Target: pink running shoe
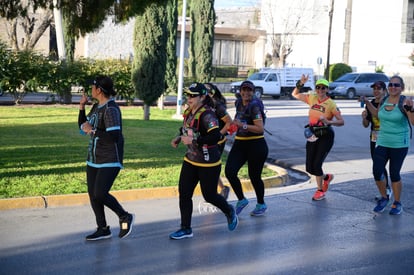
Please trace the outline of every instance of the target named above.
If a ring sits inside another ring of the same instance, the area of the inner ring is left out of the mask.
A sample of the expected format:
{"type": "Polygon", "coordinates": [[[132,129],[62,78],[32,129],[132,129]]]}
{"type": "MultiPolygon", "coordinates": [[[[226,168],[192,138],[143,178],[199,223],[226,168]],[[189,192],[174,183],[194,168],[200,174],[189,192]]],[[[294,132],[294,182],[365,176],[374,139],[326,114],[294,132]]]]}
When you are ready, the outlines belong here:
{"type": "Polygon", "coordinates": [[[318,190],[317,190],[313,196],[312,199],[313,200],[317,201],[322,200],[325,198],[325,192],[318,190]]]}
{"type": "Polygon", "coordinates": [[[325,179],[323,180],[322,191],[324,192],[328,191],[329,187],[330,184],[334,177],[334,175],[332,174],[327,174],[325,175],[329,178],[326,180],[325,179]]]}

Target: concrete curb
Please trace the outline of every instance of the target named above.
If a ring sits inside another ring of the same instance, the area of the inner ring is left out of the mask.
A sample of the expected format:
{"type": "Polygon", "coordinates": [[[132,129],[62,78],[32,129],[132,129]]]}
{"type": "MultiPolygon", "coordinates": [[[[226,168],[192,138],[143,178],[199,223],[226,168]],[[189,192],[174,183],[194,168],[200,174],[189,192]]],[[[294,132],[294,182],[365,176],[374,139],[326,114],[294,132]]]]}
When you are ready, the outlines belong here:
{"type": "MultiPolygon", "coordinates": [[[[72,206],[89,204],[89,198],[87,193],[82,193],[80,194],[59,195],[41,196],[20,198],[2,199],[0,201],[0,210],[22,209],[33,208],[44,208],[53,207],[72,206]]],[[[128,190],[112,191],[111,193],[121,202],[148,199],[154,199],[178,197],[178,186],[171,187],[166,187],[128,190]]],[[[263,178],[265,188],[269,188],[280,187],[287,182],[288,174],[286,170],[278,166],[267,163],[264,166],[277,172],[278,176],[263,178]]],[[[249,180],[242,181],[243,190],[247,192],[254,190],[249,180]]],[[[200,196],[201,192],[198,184],[193,195],[200,196]]],[[[226,179],[222,178],[224,184],[229,185],[226,179]]]]}

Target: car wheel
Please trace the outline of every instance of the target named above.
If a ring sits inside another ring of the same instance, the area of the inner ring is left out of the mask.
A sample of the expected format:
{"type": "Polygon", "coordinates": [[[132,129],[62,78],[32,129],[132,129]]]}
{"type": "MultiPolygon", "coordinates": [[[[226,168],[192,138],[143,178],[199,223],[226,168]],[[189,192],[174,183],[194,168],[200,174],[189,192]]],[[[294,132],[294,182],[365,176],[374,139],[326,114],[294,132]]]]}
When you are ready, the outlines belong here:
{"type": "Polygon", "coordinates": [[[254,94],[257,98],[261,98],[262,96],[262,89],[258,88],[256,88],[254,92],[254,94]]]}
{"type": "Polygon", "coordinates": [[[356,95],[356,93],[354,89],[349,89],[347,93],[347,98],[349,99],[353,99],[356,95]]]}

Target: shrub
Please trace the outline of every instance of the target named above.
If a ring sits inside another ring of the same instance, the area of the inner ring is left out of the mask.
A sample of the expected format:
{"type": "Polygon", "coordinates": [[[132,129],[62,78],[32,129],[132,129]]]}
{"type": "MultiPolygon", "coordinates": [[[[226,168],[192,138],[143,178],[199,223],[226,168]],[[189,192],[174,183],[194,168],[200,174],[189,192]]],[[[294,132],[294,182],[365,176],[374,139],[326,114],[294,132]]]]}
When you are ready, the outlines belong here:
{"type": "Polygon", "coordinates": [[[329,82],[334,81],[344,74],[352,72],[352,68],[348,65],[343,63],[335,63],[337,64],[332,64],[329,69],[330,70],[330,74],[329,75],[330,77],[329,82]]]}

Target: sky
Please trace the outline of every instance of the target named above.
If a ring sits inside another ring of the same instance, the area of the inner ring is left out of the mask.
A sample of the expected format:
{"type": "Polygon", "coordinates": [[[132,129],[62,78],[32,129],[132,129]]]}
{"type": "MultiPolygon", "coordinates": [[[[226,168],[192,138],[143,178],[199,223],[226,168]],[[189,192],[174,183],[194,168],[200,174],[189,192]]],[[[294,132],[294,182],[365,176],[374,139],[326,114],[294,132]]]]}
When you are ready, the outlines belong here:
{"type": "Polygon", "coordinates": [[[215,9],[222,8],[240,7],[243,6],[243,7],[250,6],[256,6],[254,5],[261,1],[259,0],[215,0],[215,9]]]}

